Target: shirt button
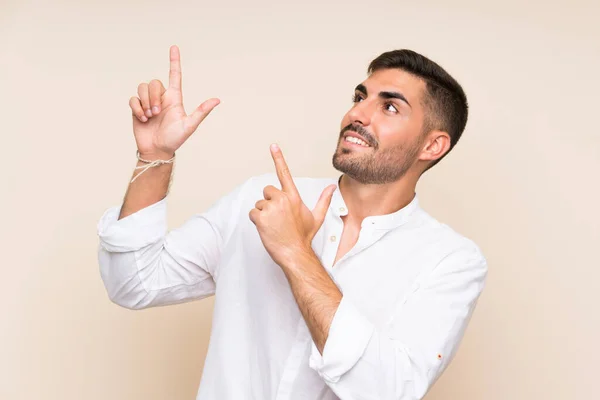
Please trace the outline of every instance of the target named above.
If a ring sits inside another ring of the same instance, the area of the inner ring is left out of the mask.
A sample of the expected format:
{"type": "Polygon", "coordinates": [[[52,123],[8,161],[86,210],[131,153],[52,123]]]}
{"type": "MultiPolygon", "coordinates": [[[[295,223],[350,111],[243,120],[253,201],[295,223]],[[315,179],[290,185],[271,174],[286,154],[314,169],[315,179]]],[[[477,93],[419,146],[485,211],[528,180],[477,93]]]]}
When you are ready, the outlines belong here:
{"type": "Polygon", "coordinates": [[[344,212],[347,210],[343,207],[340,207],[339,210],[340,212],[344,212]]]}
{"type": "Polygon", "coordinates": [[[332,236],[330,236],[330,240],[331,242],[335,242],[336,240],[336,236],[334,235],[332,236]]]}

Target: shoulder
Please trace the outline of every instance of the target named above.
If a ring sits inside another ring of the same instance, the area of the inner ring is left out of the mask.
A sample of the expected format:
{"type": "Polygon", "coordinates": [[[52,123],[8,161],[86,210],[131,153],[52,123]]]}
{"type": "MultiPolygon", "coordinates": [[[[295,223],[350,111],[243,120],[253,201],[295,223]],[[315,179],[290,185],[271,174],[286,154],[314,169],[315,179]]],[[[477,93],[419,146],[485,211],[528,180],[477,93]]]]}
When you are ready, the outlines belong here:
{"type": "Polygon", "coordinates": [[[440,221],[419,207],[413,214],[409,222],[417,235],[421,237],[431,253],[436,255],[435,269],[441,269],[455,270],[473,269],[478,270],[481,275],[487,275],[488,264],[481,248],[473,239],[466,236],[447,224],[440,221]]]}

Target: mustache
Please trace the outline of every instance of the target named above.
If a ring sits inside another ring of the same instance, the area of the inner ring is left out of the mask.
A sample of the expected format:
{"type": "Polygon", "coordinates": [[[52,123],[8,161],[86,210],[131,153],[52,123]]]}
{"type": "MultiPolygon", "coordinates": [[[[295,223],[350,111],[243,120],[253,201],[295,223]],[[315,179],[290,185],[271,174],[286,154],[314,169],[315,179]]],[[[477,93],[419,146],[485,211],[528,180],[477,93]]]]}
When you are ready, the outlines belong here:
{"type": "Polygon", "coordinates": [[[349,124],[341,130],[340,135],[340,139],[346,131],[353,131],[357,133],[362,136],[365,140],[371,147],[376,148],[377,146],[377,142],[372,134],[366,130],[363,126],[356,124],[349,124]]]}

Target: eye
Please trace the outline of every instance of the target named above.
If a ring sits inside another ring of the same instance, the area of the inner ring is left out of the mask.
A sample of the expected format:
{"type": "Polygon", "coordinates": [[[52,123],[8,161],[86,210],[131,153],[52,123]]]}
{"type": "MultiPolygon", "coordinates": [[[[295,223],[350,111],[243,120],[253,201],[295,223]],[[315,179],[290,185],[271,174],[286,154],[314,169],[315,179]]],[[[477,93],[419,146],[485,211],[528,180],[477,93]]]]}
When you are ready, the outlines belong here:
{"type": "Polygon", "coordinates": [[[352,98],[352,102],[355,103],[357,103],[363,100],[363,98],[361,94],[359,93],[355,93],[352,98]]]}
{"type": "Polygon", "coordinates": [[[388,102],[384,104],[384,109],[393,113],[398,113],[398,111],[394,104],[392,102],[388,102]]]}

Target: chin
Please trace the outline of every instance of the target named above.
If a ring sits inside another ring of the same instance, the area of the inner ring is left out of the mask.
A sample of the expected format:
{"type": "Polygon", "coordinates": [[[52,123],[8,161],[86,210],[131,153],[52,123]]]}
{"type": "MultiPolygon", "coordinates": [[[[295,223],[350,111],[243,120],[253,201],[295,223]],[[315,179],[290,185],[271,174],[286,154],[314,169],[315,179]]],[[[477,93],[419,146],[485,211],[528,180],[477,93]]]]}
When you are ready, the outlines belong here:
{"type": "Polygon", "coordinates": [[[353,164],[350,160],[351,157],[349,153],[345,152],[337,152],[332,159],[332,164],[335,169],[343,173],[348,174],[352,170],[353,164]]]}

